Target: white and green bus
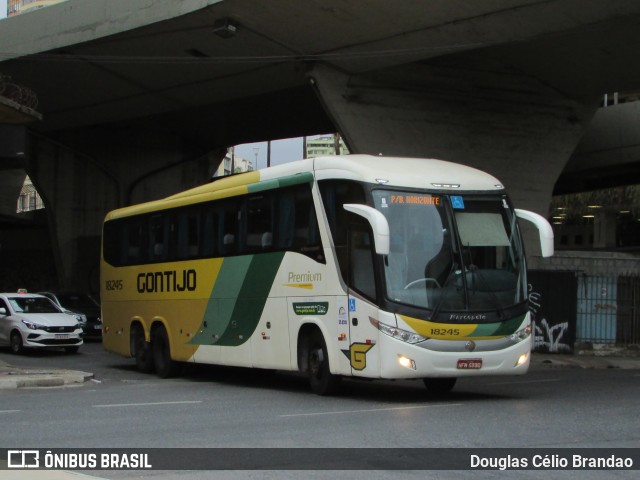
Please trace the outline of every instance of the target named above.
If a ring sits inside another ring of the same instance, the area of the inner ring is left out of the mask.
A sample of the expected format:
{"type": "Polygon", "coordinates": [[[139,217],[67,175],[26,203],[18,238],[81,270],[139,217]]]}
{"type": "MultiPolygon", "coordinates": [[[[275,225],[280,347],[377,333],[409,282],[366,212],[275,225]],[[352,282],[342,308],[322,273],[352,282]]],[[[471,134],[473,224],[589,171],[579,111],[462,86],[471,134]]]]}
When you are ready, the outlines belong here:
{"type": "Polygon", "coordinates": [[[183,362],[189,362],[305,372],[315,393],[330,394],[345,376],[375,379],[422,379],[430,391],[445,392],[453,387],[457,377],[477,375],[519,375],[528,371],[531,347],[531,322],[528,309],[525,255],[516,216],[532,221],[538,229],[543,256],[553,253],[553,234],[547,221],[535,213],[513,209],[502,185],[492,176],[469,167],[438,160],[351,155],[310,159],[219,179],[207,184],[164,199],[111,211],[104,221],[101,273],[103,343],[107,350],[136,360],[138,369],[165,377],[175,375],[183,362]]]}

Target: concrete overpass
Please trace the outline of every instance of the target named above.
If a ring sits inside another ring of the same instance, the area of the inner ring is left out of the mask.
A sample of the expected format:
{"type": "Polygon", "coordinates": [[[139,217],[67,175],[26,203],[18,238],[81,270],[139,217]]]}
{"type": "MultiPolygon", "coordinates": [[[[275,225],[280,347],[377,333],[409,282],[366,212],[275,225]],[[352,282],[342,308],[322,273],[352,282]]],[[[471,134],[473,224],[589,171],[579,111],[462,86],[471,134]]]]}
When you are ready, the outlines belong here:
{"type": "Polygon", "coordinates": [[[640,86],[640,66],[635,58],[640,42],[640,3],[633,0],[499,0],[480,2],[460,0],[403,1],[285,0],[258,2],[246,0],[73,0],[0,22],[0,70],[37,92],[43,120],[30,125],[23,165],[47,202],[61,286],[74,286],[97,257],[100,222],[105,211],[124,204],[161,196],[202,182],[230,144],[340,130],[352,152],[441,157],[492,171],[508,186],[517,205],[545,213],[554,185],[591,120],[604,92],[637,90],[640,86]]]}

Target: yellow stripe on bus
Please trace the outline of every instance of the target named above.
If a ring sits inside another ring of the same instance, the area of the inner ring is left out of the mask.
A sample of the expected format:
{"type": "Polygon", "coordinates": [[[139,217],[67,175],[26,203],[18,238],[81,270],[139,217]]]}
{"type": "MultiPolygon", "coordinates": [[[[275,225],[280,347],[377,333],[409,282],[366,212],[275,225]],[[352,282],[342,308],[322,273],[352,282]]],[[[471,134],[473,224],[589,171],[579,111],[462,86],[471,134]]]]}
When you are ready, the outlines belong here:
{"type": "Polygon", "coordinates": [[[474,340],[484,340],[500,338],[505,335],[491,336],[476,336],[472,334],[478,329],[478,324],[463,324],[443,323],[431,322],[426,320],[422,320],[402,315],[397,315],[418,334],[427,338],[432,338],[444,340],[465,340],[471,338],[474,340]]]}

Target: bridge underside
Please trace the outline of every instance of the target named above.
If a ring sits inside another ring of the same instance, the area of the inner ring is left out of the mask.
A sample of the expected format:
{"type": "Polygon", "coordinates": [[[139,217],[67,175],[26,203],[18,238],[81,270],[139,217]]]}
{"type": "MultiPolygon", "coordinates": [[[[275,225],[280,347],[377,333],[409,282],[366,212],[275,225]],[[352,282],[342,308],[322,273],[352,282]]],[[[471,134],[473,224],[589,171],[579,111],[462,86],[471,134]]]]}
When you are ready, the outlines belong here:
{"type": "MultiPolygon", "coordinates": [[[[7,21],[0,30],[0,44],[15,57],[1,62],[0,69],[38,93],[43,120],[31,126],[25,167],[47,204],[61,286],[78,286],[97,258],[100,224],[105,212],[121,205],[160,197],[205,181],[228,145],[340,130],[352,152],[444,158],[491,171],[507,185],[517,206],[545,213],[557,179],[565,190],[571,189],[573,177],[561,177],[567,163],[591,122],[603,92],[639,90],[640,66],[636,59],[640,38],[640,6],[639,2],[589,0],[462,2],[447,0],[412,4],[373,0],[360,2],[276,0],[266,3],[245,0],[153,1],[153,9],[140,9],[140,2],[73,0],[7,21]],[[25,36],[24,31],[41,31],[41,36],[25,36]]],[[[609,171],[637,172],[637,161],[626,156],[617,168],[614,160],[606,164],[609,171]]],[[[565,174],[586,176],[592,168],[576,155],[565,174]]]]}

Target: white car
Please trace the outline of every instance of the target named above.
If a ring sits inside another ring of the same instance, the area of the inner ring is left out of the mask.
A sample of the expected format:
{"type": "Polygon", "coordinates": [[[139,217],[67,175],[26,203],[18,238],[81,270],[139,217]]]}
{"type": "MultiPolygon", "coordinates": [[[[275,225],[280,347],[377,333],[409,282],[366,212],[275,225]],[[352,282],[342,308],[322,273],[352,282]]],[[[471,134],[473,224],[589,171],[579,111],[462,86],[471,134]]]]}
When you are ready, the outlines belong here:
{"type": "Polygon", "coordinates": [[[40,348],[53,347],[63,347],[68,353],[75,353],[83,343],[82,334],[82,328],[79,317],[65,313],[49,299],[41,295],[18,293],[0,293],[0,346],[9,346],[12,352],[18,354],[23,352],[26,347],[40,348]]]}

